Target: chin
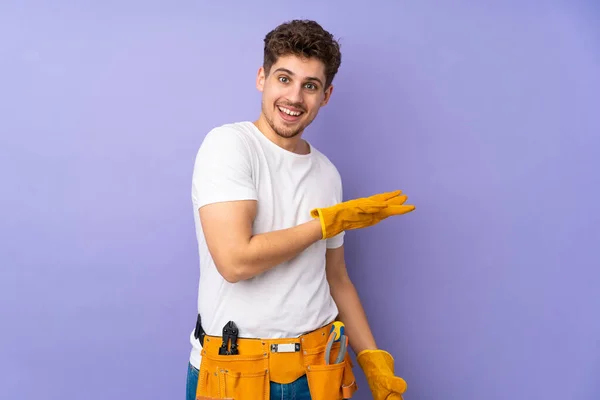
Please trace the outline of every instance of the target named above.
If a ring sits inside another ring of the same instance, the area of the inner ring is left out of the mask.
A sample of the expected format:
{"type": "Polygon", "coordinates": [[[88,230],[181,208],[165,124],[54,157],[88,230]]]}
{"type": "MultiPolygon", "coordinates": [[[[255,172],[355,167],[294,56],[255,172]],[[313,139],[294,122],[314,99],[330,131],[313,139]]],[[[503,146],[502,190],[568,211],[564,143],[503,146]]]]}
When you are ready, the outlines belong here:
{"type": "Polygon", "coordinates": [[[285,138],[291,138],[296,136],[301,133],[303,129],[300,126],[293,128],[290,127],[276,126],[274,130],[277,134],[279,136],[285,138]]]}
{"type": "Polygon", "coordinates": [[[298,121],[292,124],[276,119],[275,123],[271,123],[271,126],[277,135],[284,138],[290,138],[294,137],[303,132],[303,131],[306,126],[302,123],[305,121],[298,121]]]}

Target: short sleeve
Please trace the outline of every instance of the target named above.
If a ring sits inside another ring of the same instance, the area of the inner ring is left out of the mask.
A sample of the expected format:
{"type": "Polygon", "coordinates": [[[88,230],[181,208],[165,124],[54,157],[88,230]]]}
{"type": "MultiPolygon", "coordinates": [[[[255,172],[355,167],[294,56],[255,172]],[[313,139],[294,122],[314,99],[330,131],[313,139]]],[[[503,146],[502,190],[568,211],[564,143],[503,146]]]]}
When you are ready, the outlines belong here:
{"type": "Polygon", "coordinates": [[[228,201],[247,200],[258,200],[256,187],[253,179],[251,150],[241,133],[229,127],[220,127],[212,130],[207,134],[198,151],[195,159],[192,182],[192,199],[196,208],[212,203],[228,201]]]}
{"type": "MultiPolygon", "coordinates": [[[[341,247],[344,243],[344,239],[345,231],[342,231],[337,235],[330,238],[326,239],[326,249],[333,249],[341,247]]],[[[337,179],[338,183],[337,191],[335,194],[335,203],[339,203],[343,201],[343,190],[342,185],[341,178],[338,173],[337,179]]]]}

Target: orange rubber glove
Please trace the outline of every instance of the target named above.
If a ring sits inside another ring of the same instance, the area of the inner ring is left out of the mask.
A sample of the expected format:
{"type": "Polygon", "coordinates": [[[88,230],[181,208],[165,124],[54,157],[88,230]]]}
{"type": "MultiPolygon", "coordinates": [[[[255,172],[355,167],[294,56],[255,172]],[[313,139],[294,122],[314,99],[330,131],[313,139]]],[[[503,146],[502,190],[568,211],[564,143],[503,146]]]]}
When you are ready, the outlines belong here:
{"type": "Polygon", "coordinates": [[[365,374],[368,383],[374,400],[402,400],[402,394],[406,391],[407,383],[403,378],[395,376],[394,367],[394,359],[388,352],[381,350],[363,350],[357,356],[357,361],[365,374]]]}
{"type": "Polygon", "coordinates": [[[316,208],[311,211],[311,217],[320,219],[324,239],[332,237],[346,230],[363,228],[374,225],[391,216],[405,214],[414,210],[415,205],[403,205],[407,199],[407,195],[401,195],[402,191],[397,191],[382,193],[365,198],[361,198],[339,203],[333,206],[324,208],[316,208]]]}
{"type": "Polygon", "coordinates": [[[379,212],[384,215],[384,219],[392,215],[404,214],[412,211],[415,209],[415,205],[404,205],[408,197],[403,194],[401,190],[396,191],[383,193],[374,195],[368,198],[375,201],[381,201],[385,202],[389,206],[379,212]]]}

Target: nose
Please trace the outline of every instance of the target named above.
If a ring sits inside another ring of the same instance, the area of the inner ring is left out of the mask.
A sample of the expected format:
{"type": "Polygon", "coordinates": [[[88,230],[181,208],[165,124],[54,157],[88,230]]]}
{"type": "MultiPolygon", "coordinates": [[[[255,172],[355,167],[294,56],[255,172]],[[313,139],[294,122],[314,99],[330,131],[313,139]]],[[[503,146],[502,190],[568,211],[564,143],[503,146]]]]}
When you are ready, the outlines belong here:
{"type": "Polygon", "coordinates": [[[303,93],[302,86],[303,85],[300,84],[296,85],[290,85],[289,88],[288,92],[286,94],[287,99],[293,104],[303,104],[303,93]]]}

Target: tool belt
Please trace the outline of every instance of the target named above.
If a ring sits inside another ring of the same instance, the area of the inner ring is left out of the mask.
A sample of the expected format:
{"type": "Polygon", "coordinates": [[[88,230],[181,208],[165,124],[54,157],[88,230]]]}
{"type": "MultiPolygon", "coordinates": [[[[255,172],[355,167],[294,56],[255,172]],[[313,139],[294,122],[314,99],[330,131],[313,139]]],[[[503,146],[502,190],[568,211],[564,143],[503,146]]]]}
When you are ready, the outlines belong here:
{"type": "MultiPolygon", "coordinates": [[[[237,328],[232,321],[223,328],[223,337],[205,335],[198,316],[195,334],[202,344],[201,355],[202,359],[199,371],[196,400],[213,399],[256,400],[270,399],[270,381],[287,385],[306,374],[312,400],[335,400],[350,399],[358,387],[352,370],[353,364],[347,351],[340,363],[326,362],[326,350],[331,324],[296,338],[270,339],[261,339],[239,338],[237,328]]],[[[330,360],[335,360],[339,354],[340,342],[335,342],[331,347],[330,360]]]]}

